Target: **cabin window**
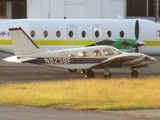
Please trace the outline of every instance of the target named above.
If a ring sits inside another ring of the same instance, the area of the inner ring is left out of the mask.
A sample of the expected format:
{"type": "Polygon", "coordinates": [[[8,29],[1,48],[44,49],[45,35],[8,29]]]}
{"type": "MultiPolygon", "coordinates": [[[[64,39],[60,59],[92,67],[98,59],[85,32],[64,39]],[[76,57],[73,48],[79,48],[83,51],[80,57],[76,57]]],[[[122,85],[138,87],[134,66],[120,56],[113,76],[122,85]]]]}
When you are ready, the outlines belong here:
{"type": "Polygon", "coordinates": [[[112,35],[111,31],[109,30],[107,33],[108,37],[111,37],[112,35]]]}
{"type": "Polygon", "coordinates": [[[71,29],[69,32],[69,37],[72,38],[73,36],[73,31],[71,29]]]}
{"type": "Polygon", "coordinates": [[[115,49],[113,49],[114,54],[117,55],[121,54],[121,52],[115,49]]]}
{"type": "Polygon", "coordinates": [[[78,52],[78,56],[81,57],[89,57],[89,53],[86,51],[82,51],[84,52],[78,52]]]}
{"type": "Polygon", "coordinates": [[[160,30],[157,30],[157,36],[160,36],[160,30]]]}
{"type": "Polygon", "coordinates": [[[122,29],[120,32],[120,37],[123,38],[124,36],[124,31],[122,29]]]}
{"type": "Polygon", "coordinates": [[[114,55],[114,51],[113,53],[112,49],[108,48],[109,49],[103,49],[104,54],[105,56],[110,55],[114,55]]]}
{"type": "Polygon", "coordinates": [[[56,36],[59,38],[61,36],[61,32],[59,30],[56,32],[56,36]]]}
{"type": "Polygon", "coordinates": [[[84,29],[82,32],[82,36],[83,38],[86,37],[86,31],[84,29]]]}
{"type": "Polygon", "coordinates": [[[98,30],[96,30],[95,33],[95,37],[98,38],[100,34],[98,30]]]}
{"type": "Polygon", "coordinates": [[[31,34],[31,37],[35,37],[35,31],[33,29],[30,34],[31,34]]]}
{"type": "Polygon", "coordinates": [[[48,31],[46,29],[43,34],[45,38],[46,37],[48,36],[48,31]]]}
{"type": "Polygon", "coordinates": [[[76,54],[75,53],[71,53],[70,55],[69,53],[69,57],[76,57],[76,54]]]}
{"type": "Polygon", "coordinates": [[[93,56],[101,56],[100,50],[94,50],[93,52],[93,56]]]}
{"type": "Polygon", "coordinates": [[[104,54],[105,56],[109,55],[109,53],[108,49],[103,49],[104,54]]]}

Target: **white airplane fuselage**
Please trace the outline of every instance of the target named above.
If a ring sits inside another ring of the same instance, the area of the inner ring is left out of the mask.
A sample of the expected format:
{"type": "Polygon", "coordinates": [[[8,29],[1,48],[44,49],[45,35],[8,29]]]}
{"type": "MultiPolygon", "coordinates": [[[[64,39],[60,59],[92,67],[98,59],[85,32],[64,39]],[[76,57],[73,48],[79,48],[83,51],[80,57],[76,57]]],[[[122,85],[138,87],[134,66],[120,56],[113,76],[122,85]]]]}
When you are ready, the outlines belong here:
{"type": "Polygon", "coordinates": [[[24,29],[24,30],[32,39],[38,46],[49,49],[50,50],[54,50],[70,48],[80,47],[93,43],[97,42],[96,41],[105,39],[107,37],[114,39],[121,38],[136,39],[135,34],[135,24],[137,20],[139,21],[139,35],[138,39],[143,41],[146,45],[139,47],[139,51],[143,53],[148,54],[160,55],[160,25],[151,21],[141,19],[125,19],[121,20],[115,19],[64,19],[20,19],[18,20],[14,20],[4,21],[0,22],[0,50],[3,51],[13,53],[13,51],[11,39],[10,34],[8,29],[11,28],[16,27],[20,27],[24,29]]]}

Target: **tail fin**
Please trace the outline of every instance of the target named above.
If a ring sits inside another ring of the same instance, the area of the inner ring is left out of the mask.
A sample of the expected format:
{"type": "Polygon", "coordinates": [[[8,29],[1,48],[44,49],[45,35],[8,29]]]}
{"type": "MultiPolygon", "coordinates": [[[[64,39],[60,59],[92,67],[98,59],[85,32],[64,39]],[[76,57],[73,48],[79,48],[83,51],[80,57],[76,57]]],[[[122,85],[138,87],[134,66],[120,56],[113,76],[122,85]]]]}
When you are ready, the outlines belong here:
{"type": "Polygon", "coordinates": [[[24,55],[37,53],[41,51],[41,50],[31,39],[24,31],[23,29],[19,27],[20,28],[9,28],[10,33],[12,42],[15,55],[18,56],[24,55]]]}

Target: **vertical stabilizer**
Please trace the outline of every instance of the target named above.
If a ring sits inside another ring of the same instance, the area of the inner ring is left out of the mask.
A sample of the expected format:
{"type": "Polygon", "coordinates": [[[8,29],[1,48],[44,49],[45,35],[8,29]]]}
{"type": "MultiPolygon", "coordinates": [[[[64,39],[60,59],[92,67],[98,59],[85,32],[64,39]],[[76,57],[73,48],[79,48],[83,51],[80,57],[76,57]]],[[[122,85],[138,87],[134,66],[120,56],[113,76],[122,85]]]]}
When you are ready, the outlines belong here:
{"type": "Polygon", "coordinates": [[[19,27],[20,28],[9,28],[10,33],[13,46],[15,55],[17,56],[31,54],[37,53],[41,51],[40,49],[31,39],[23,30],[23,29],[19,27]]]}

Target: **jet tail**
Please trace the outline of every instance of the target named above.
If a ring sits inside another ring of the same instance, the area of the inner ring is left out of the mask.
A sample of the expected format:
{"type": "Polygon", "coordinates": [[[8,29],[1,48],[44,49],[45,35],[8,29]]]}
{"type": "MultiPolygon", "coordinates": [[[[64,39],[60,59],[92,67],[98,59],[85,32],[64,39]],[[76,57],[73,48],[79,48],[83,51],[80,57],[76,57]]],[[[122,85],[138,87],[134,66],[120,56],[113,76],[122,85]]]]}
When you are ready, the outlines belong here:
{"type": "Polygon", "coordinates": [[[14,52],[16,56],[22,56],[24,55],[37,53],[42,51],[32,40],[25,32],[22,28],[18,27],[20,28],[9,28],[10,33],[13,46],[14,52]]]}

